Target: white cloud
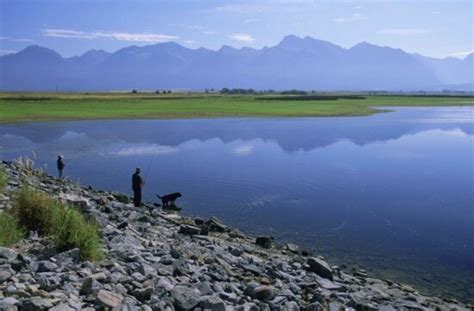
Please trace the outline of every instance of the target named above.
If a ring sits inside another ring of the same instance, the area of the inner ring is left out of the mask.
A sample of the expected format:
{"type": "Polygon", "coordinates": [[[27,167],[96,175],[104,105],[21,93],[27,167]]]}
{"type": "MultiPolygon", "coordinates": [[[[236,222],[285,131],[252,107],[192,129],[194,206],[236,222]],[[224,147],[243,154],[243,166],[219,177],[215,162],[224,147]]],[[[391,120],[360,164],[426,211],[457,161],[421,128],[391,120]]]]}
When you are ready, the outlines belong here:
{"type": "Polygon", "coordinates": [[[189,25],[191,24],[173,23],[171,23],[167,26],[176,27],[185,28],[193,30],[205,30],[206,28],[205,26],[194,24],[189,25]]]}
{"type": "Polygon", "coordinates": [[[431,33],[431,29],[421,28],[386,28],[378,31],[377,30],[377,34],[400,35],[417,35],[431,33]]]}
{"type": "Polygon", "coordinates": [[[339,23],[345,23],[359,21],[366,19],[359,13],[355,13],[348,17],[338,17],[333,19],[334,22],[339,23]]]}
{"type": "Polygon", "coordinates": [[[180,38],[176,36],[150,33],[131,33],[117,32],[109,31],[111,32],[100,31],[88,32],[75,30],[65,29],[53,29],[49,28],[42,30],[43,36],[50,37],[65,38],[86,39],[90,40],[99,39],[104,39],[121,41],[140,42],[148,42],[155,43],[168,41],[180,38]]]}
{"type": "Polygon", "coordinates": [[[229,36],[232,40],[233,40],[246,43],[251,43],[257,40],[252,36],[253,35],[242,33],[235,33],[229,36]]]}
{"type": "Polygon", "coordinates": [[[10,54],[18,52],[17,50],[16,50],[0,49],[0,55],[3,55],[10,54]]]}
{"type": "Polygon", "coordinates": [[[243,156],[248,155],[252,153],[255,147],[252,145],[243,145],[238,147],[237,147],[232,150],[232,154],[233,153],[237,155],[243,156]]]}
{"type": "Polygon", "coordinates": [[[203,31],[203,34],[210,35],[215,35],[218,33],[214,31],[203,31]]]}
{"type": "Polygon", "coordinates": [[[472,53],[474,53],[474,50],[470,50],[466,51],[456,52],[449,55],[450,56],[454,57],[458,57],[462,58],[467,56],[471,54],[472,53]]]}
{"type": "Polygon", "coordinates": [[[155,155],[160,155],[174,153],[178,151],[178,149],[170,146],[154,145],[147,145],[145,146],[130,147],[119,149],[120,150],[110,152],[111,155],[122,156],[134,156],[155,155]]]}
{"type": "Polygon", "coordinates": [[[10,41],[21,42],[32,42],[35,40],[23,38],[15,38],[2,36],[1,35],[0,40],[10,41]]]}

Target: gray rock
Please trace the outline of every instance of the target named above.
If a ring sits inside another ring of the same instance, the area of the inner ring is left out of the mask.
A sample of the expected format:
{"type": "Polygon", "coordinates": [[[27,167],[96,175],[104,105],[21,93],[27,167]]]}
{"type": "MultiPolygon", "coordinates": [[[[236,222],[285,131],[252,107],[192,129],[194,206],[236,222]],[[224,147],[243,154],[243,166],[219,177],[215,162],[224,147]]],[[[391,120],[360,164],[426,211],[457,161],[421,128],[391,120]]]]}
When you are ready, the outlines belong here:
{"type": "Polygon", "coordinates": [[[0,247],[0,258],[3,258],[9,260],[16,258],[17,254],[18,253],[14,250],[9,248],[4,247],[0,247]]]}
{"type": "Polygon", "coordinates": [[[170,293],[173,299],[173,303],[175,307],[179,310],[191,310],[199,304],[200,300],[201,293],[196,288],[192,288],[180,285],[173,288],[170,293]]]}
{"type": "Polygon", "coordinates": [[[56,260],[57,258],[57,263],[62,266],[66,266],[72,264],[78,264],[80,261],[80,252],[79,248],[75,248],[68,251],[64,252],[63,252],[55,256],[56,260]]]}
{"type": "Polygon", "coordinates": [[[39,261],[38,264],[37,272],[51,272],[55,271],[58,267],[56,264],[50,261],[39,261]]]}
{"type": "Polygon", "coordinates": [[[95,279],[90,277],[87,277],[82,284],[82,286],[80,292],[81,295],[88,295],[92,294],[95,290],[98,290],[103,288],[103,285],[95,279]]]}
{"type": "Polygon", "coordinates": [[[284,310],[289,311],[299,311],[300,309],[297,303],[298,302],[293,301],[289,301],[291,302],[286,302],[284,308],[284,310]]]}
{"type": "Polygon", "coordinates": [[[139,301],[143,302],[147,301],[151,299],[151,295],[153,294],[154,290],[152,287],[146,287],[148,288],[137,289],[132,292],[132,296],[133,296],[139,300],[139,301]]]}
{"type": "Polygon", "coordinates": [[[322,305],[320,303],[316,302],[314,303],[312,303],[308,305],[304,308],[304,311],[323,311],[324,309],[322,305]]]}
{"type": "Polygon", "coordinates": [[[106,290],[101,289],[97,292],[95,301],[98,305],[109,308],[114,308],[120,306],[123,300],[123,296],[106,290]]]}
{"type": "Polygon", "coordinates": [[[272,238],[270,237],[261,236],[256,238],[255,244],[261,247],[269,249],[272,245],[272,238]]]}
{"type": "Polygon", "coordinates": [[[299,246],[295,244],[287,243],[285,246],[286,249],[293,253],[298,253],[299,251],[299,246]]]}
{"type": "Polygon", "coordinates": [[[199,282],[196,286],[196,288],[200,291],[202,295],[212,295],[214,292],[211,288],[210,284],[207,282],[199,282]]]}
{"type": "Polygon", "coordinates": [[[137,311],[138,309],[135,303],[132,299],[128,298],[125,298],[123,302],[118,306],[113,308],[112,311],[137,311]]]}
{"type": "Polygon", "coordinates": [[[179,231],[179,233],[189,235],[196,235],[200,234],[201,229],[197,227],[189,225],[181,225],[179,231]]]}
{"type": "Polygon", "coordinates": [[[41,273],[37,273],[35,276],[36,280],[40,286],[41,289],[48,291],[52,291],[60,287],[61,285],[61,280],[58,274],[57,274],[53,272],[45,272],[41,273]]]}
{"type": "Polygon", "coordinates": [[[271,300],[274,296],[274,292],[271,286],[262,285],[255,288],[254,289],[251,294],[250,296],[256,299],[263,301],[271,300]]]}
{"type": "Polygon", "coordinates": [[[309,266],[309,270],[313,272],[314,272],[320,276],[328,279],[333,280],[333,272],[331,268],[329,266],[327,262],[320,258],[316,257],[310,257],[307,259],[307,263],[309,266]]]}
{"type": "Polygon", "coordinates": [[[50,311],[70,311],[81,310],[72,307],[68,304],[66,303],[62,303],[50,309],[50,311]]]}
{"type": "Polygon", "coordinates": [[[241,247],[235,247],[230,250],[230,253],[234,256],[238,257],[242,255],[244,253],[244,249],[241,247]]]}
{"type": "Polygon", "coordinates": [[[34,297],[24,301],[21,307],[21,311],[37,311],[48,310],[53,307],[52,303],[48,300],[40,297],[34,297]]]}
{"type": "Polygon", "coordinates": [[[256,276],[263,274],[263,270],[255,265],[251,264],[240,265],[246,271],[250,272],[256,276]]]}
{"type": "Polygon", "coordinates": [[[171,291],[175,286],[168,278],[162,277],[164,278],[160,278],[156,284],[157,287],[166,289],[167,291],[171,291]]]}
{"type": "Polygon", "coordinates": [[[0,270],[0,281],[1,283],[5,282],[11,277],[11,273],[5,270],[0,270]]]}
{"type": "Polygon", "coordinates": [[[217,311],[224,311],[227,309],[223,300],[217,297],[213,296],[202,296],[200,300],[198,307],[199,307],[206,310],[217,311]]]}
{"type": "Polygon", "coordinates": [[[206,224],[210,231],[220,232],[224,232],[229,231],[229,228],[222,223],[222,221],[215,217],[211,217],[209,221],[206,222],[206,224]]]}
{"type": "Polygon", "coordinates": [[[14,307],[19,304],[19,301],[16,299],[12,297],[5,297],[7,298],[0,299],[0,310],[7,310],[14,307]]]}

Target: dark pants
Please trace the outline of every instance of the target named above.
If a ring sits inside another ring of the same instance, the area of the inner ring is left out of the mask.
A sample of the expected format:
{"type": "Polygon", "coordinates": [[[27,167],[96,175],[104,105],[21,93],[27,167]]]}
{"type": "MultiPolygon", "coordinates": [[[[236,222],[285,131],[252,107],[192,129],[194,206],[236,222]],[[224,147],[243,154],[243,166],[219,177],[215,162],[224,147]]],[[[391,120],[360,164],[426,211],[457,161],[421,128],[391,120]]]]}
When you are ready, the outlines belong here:
{"type": "Polygon", "coordinates": [[[58,169],[58,174],[59,178],[62,178],[63,174],[63,169],[58,169]]]}
{"type": "Polygon", "coordinates": [[[141,189],[133,189],[134,197],[134,206],[136,207],[140,207],[141,205],[142,196],[142,192],[141,189]]]}

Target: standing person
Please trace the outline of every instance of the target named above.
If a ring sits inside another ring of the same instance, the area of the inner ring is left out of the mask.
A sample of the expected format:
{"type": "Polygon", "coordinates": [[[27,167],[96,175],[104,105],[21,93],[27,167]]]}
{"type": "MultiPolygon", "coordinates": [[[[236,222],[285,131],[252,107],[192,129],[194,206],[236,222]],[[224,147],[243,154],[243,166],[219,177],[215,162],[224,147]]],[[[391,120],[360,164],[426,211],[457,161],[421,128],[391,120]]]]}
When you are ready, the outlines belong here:
{"type": "Polygon", "coordinates": [[[62,154],[61,156],[60,154],[57,159],[57,165],[58,173],[58,177],[61,179],[63,175],[63,170],[65,166],[65,165],[62,154]]]}
{"type": "Polygon", "coordinates": [[[142,188],[144,184],[144,182],[140,174],[140,168],[136,168],[135,172],[132,176],[132,187],[134,195],[134,205],[135,207],[139,207],[141,206],[142,192],[142,188]]]}

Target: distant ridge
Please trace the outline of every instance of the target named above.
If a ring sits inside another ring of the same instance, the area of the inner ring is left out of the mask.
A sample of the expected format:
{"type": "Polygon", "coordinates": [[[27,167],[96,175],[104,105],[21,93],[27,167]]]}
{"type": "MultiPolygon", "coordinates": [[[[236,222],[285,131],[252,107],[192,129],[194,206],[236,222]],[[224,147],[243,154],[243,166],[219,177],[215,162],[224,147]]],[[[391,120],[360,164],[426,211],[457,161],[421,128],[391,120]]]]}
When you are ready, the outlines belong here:
{"type": "Polygon", "coordinates": [[[327,41],[319,40],[308,36],[303,38],[291,35],[285,37],[275,46],[256,49],[246,47],[238,49],[224,45],[218,51],[204,48],[190,49],[173,42],[160,43],[155,45],[126,47],[112,53],[101,50],[91,50],[79,56],[64,58],[55,51],[41,46],[32,45],[17,53],[0,56],[0,91],[49,91],[58,89],[62,91],[91,91],[145,89],[151,90],[167,88],[196,89],[229,87],[233,88],[331,90],[400,90],[404,91],[449,89],[472,91],[474,84],[474,53],[461,60],[454,57],[439,59],[408,53],[400,49],[379,46],[364,42],[346,49],[327,41]]]}

